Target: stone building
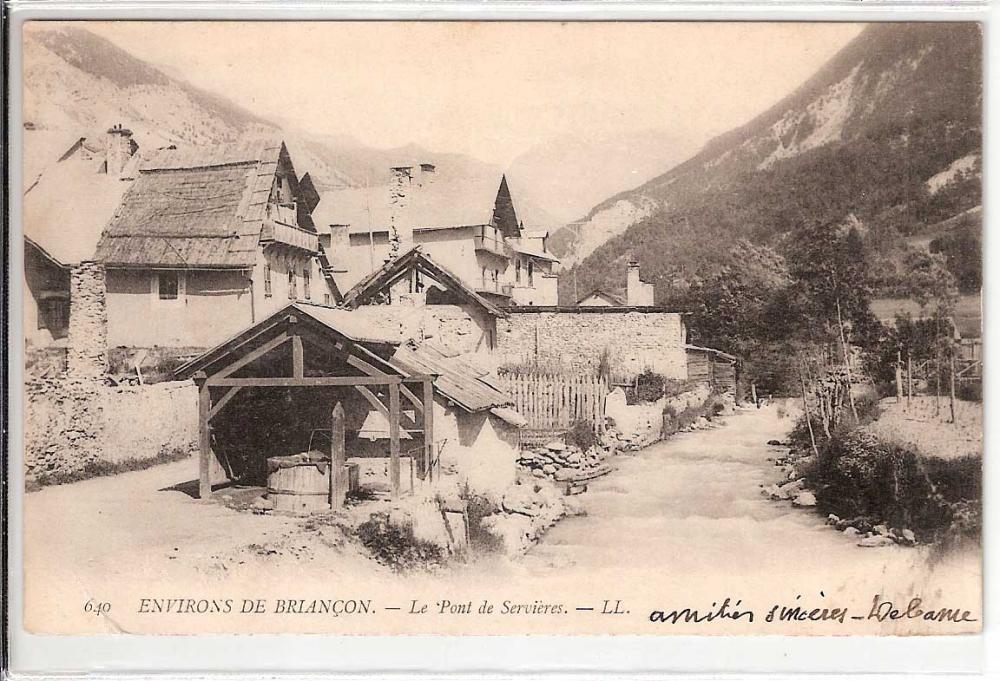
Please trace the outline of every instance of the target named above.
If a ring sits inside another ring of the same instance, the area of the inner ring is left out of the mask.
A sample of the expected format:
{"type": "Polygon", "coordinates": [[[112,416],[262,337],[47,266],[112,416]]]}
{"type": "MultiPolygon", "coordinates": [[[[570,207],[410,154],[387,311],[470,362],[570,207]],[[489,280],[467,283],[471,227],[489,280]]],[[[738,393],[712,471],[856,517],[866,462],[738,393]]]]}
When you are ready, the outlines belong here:
{"type": "Polygon", "coordinates": [[[430,163],[393,167],[389,187],[349,188],[327,193],[315,217],[322,231],[329,230],[330,250],[339,254],[334,262],[338,284],[346,290],[387,261],[417,245],[480,295],[499,305],[553,305],[557,303],[558,260],[547,248],[547,231],[523,229],[506,177],[500,173],[470,173],[439,169],[430,163]]]}
{"type": "Polygon", "coordinates": [[[410,250],[372,272],[344,294],[344,305],[360,314],[369,312],[372,308],[394,310],[398,318],[406,320],[413,339],[430,340],[454,354],[491,354],[497,347],[497,320],[506,316],[506,311],[467,286],[458,276],[439,264],[423,251],[424,246],[414,246],[410,250]]]}

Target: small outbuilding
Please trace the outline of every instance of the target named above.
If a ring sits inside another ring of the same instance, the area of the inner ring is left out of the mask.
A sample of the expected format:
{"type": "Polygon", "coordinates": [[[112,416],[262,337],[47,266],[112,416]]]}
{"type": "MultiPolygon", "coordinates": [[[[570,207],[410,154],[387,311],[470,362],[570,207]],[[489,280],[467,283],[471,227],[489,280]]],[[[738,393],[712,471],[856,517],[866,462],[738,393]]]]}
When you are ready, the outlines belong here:
{"type": "Polygon", "coordinates": [[[232,483],[263,487],[268,477],[268,459],[305,454],[329,453],[325,460],[333,462],[329,493],[331,506],[341,504],[347,489],[346,459],[384,457],[387,461],[390,493],[394,499],[404,491],[403,476],[410,478],[409,486],[432,482],[440,473],[440,453],[447,443],[474,444],[485,430],[515,449],[520,421],[507,395],[480,369],[429,344],[409,342],[405,327],[396,320],[400,310],[392,306],[368,306],[357,311],[300,303],[291,304],[177,369],[177,378],[192,378],[200,389],[200,497],[208,497],[216,486],[232,483]]]}

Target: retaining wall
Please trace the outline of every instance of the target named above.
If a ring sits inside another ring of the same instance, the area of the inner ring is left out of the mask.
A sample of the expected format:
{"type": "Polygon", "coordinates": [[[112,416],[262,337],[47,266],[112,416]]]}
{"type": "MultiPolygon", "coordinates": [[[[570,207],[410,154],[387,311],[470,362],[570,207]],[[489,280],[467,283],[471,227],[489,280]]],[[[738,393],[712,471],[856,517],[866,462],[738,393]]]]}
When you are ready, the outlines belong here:
{"type": "Polygon", "coordinates": [[[110,387],[95,381],[59,378],[26,382],[25,435],[25,469],[28,480],[78,474],[98,463],[116,464],[131,459],[147,461],[163,454],[195,449],[198,440],[197,405],[197,389],[191,382],[174,382],[151,385],[110,387]]]}

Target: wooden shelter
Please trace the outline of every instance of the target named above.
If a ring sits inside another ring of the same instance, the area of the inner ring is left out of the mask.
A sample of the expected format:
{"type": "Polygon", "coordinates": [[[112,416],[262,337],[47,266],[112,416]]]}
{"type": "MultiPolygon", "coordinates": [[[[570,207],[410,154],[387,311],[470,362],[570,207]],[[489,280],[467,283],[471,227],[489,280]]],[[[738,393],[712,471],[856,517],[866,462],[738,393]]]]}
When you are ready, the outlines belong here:
{"type": "Polygon", "coordinates": [[[241,396],[245,398],[244,410],[253,408],[257,399],[257,416],[236,418],[229,430],[244,433],[243,443],[260,441],[289,451],[301,451],[304,435],[316,427],[321,413],[328,416],[332,470],[330,477],[330,506],[341,505],[346,494],[344,425],[361,402],[365,412],[371,407],[385,415],[389,425],[389,475],[392,498],[400,495],[400,429],[421,435],[423,455],[418,474],[428,478],[432,475],[433,415],[434,375],[408,371],[390,361],[400,341],[397,333],[378,331],[379,325],[348,310],[300,304],[292,304],[179,368],[175,373],[180,378],[192,378],[199,387],[199,497],[208,497],[220,470],[233,480],[233,446],[227,449],[212,435],[217,423],[241,396]],[[286,399],[276,401],[265,393],[282,390],[286,399]]]}

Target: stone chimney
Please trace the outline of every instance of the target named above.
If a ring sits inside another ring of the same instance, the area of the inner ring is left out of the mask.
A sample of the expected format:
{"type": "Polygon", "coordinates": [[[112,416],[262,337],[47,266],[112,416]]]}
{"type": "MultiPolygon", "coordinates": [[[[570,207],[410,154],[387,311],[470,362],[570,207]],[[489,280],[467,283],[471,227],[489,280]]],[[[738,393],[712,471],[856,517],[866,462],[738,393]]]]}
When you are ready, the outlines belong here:
{"type": "Polygon", "coordinates": [[[414,185],[414,177],[418,172],[411,166],[396,166],[391,169],[390,192],[390,256],[394,257],[411,247],[413,242],[412,225],[409,220],[406,209],[409,204],[414,185]]]}
{"type": "Polygon", "coordinates": [[[70,377],[80,379],[101,379],[108,372],[107,342],[106,278],[104,266],[95,262],[82,262],[70,271],[70,306],[67,339],[67,373],[70,377]]]}
{"type": "Polygon", "coordinates": [[[132,131],[125,128],[119,123],[107,130],[106,137],[106,166],[108,175],[120,176],[133,153],[132,131]]]}
{"type": "Polygon", "coordinates": [[[628,306],[652,306],[654,303],[654,289],[653,285],[642,282],[640,276],[640,268],[638,263],[634,261],[630,261],[627,266],[626,298],[628,306]]]}

